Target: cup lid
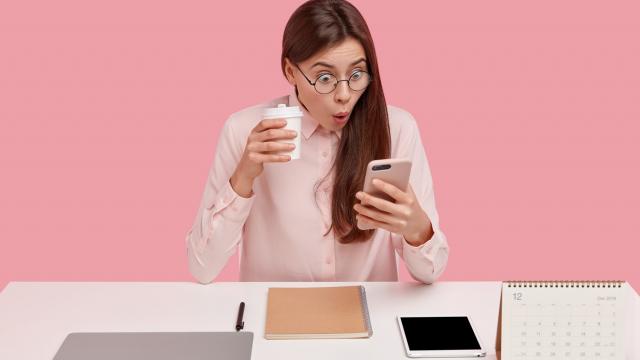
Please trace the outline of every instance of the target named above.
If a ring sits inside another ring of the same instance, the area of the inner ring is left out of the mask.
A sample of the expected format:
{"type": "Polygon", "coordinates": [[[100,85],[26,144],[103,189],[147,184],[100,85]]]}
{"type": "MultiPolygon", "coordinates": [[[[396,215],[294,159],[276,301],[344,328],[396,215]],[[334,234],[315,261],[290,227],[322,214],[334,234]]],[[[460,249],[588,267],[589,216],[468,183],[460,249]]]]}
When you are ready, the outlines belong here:
{"type": "Polygon", "coordinates": [[[263,118],[283,118],[302,117],[303,113],[298,106],[291,106],[289,107],[285,104],[279,104],[274,108],[268,108],[263,110],[263,118]]]}

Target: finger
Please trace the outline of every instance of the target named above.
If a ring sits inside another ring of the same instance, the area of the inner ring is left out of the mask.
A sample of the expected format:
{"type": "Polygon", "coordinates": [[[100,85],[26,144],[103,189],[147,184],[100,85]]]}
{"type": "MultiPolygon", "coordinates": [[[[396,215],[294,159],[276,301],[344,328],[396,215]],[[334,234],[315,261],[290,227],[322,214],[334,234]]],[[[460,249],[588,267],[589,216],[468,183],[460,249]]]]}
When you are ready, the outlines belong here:
{"type": "Polygon", "coordinates": [[[279,163],[291,161],[291,157],[288,155],[266,154],[255,152],[250,152],[248,156],[251,161],[258,163],[279,163]]]}
{"type": "Polygon", "coordinates": [[[267,129],[274,128],[280,128],[285,126],[286,124],[286,120],[282,119],[263,119],[254,127],[253,132],[261,132],[267,129]]]}
{"type": "Polygon", "coordinates": [[[409,195],[395,186],[382,180],[378,179],[373,179],[373,185],[377,188],[381,190],[390,196],[398,202],[407,202],[411,199],[409,195]]]}
{"type": "Polygon", "coordinates": [[[271,140],[284,139],[292,139],[297,136],[297,132],[292,130],[279,129],[275,129],[271,128],[273,129],[268,129],[258,133],[253,137],[253,141],[263,142],[271,140]]]}
{"type": "Polygon", "coordinates": [[[386,230],[390,232],[395,232],[389,225],[375,220],[368,217],[364,215],[356,215],[356,220],[372,227],[376,228],[380,228],[386,230]]]}
{"type": "Polygon", "coordinates": [[[263,153],[265,152],[286,151],[290,151],[295,149],[295,145],[291,143],[269,142],[251,142],[247,147],[249,151],[254,152],[259,152],[263,153]]]}
{"type": "Polygon", "coordinates": [[[356,192],[356,197],[360,200],[363,205],[370,205],[382,211],[393,214],[400,214],[402,209],[400,205],[394,203],[389,201],[372,195],[362,191],[357,193],[356,192]]]}
{"type": "Polygon", "coordinates": [[[354,209],[360,214],[377,221],[391,225],[396,226],[402,225],[400,220],[387,213],[381,212],[372,208],[369,208],[359,204],[355,204],[354,209]]]}

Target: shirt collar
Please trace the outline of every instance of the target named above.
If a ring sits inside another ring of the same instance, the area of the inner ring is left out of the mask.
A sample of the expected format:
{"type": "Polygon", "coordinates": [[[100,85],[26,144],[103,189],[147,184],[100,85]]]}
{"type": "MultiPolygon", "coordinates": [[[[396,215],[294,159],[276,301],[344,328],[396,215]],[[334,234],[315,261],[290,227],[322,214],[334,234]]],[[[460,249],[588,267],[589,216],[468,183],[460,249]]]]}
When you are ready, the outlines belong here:
{"type": "MultiPolygon", "coordinates": [[[[301,130],[305,139],[309,139],[318,128],[322,128],[324,130],[320,124],[315,120],[300,102],[297,96],[295,87],[292,87],[289,96],[289,106],[299,106],[303,113],[302,122],[302,126],[301,130]]],[[[340,140],[342,129],[334,132],[340,140]]]]}

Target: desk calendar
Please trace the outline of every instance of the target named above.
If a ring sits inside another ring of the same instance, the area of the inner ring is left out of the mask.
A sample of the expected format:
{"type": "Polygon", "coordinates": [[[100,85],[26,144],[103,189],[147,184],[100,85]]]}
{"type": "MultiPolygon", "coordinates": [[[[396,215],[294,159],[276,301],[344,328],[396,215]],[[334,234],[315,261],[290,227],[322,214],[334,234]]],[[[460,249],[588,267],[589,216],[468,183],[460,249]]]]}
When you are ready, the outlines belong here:
{"type": "Polygon", "coordinates": [[[620,281],[541,281],[537,282],[519,281],[503,282],[502,292],[501,325],[502,337],[501,341],[502,359],[515,359],[520,360],[537,359],[624,359],[624,303],[623,288],[627,283],[620,281]]]}

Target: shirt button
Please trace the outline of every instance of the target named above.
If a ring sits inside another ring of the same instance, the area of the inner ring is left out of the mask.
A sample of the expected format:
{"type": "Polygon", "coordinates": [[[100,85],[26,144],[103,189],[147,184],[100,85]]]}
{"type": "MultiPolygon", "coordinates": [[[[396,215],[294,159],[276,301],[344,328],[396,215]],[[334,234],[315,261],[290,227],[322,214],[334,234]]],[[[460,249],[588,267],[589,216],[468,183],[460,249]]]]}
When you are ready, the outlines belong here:
{"type": "Polygon", "coordinates": [[[330,265],[332,263],[332,259],[329,257],[327,257],[325,263],[326,261],[326,264],[330,265]]]}
{"type": "Polygon", "coordinates": [[[325,159],[328,155],[329,154],[325,151],[322,152],[322,157],[325,157],[325,159]]]}

